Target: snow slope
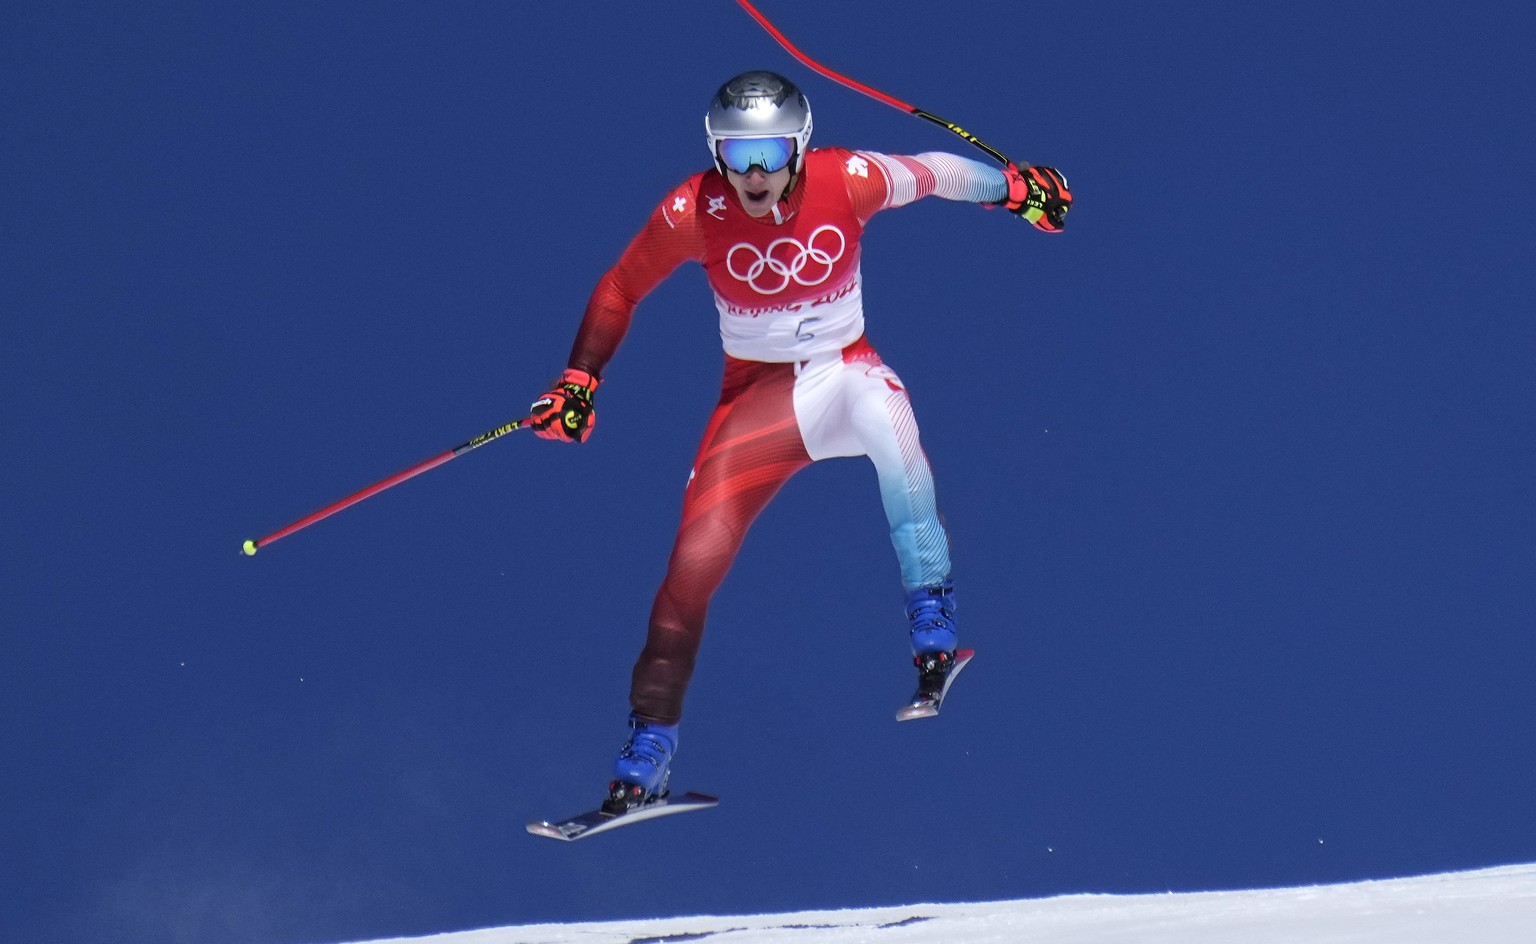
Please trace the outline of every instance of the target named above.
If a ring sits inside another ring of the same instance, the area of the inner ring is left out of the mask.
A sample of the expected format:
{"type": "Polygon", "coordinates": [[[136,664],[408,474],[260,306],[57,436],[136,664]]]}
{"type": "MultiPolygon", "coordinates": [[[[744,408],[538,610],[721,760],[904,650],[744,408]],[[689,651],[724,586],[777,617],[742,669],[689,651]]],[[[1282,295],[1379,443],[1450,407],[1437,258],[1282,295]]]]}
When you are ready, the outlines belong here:
{"type": "Polygon", "coordinates": [[[1340,885],[1266,890],[1127,896],[1077,895],[1038,900],[812,912],[775,915],[699,917],[559,925],[531,925],[378,941],[371,944],[668,944],[699,941],[708,944],[1056,944],[1432,944],[1531,944],[1536,941],[1536,865],[1520,865],[1474,871],[1340,885]]]}

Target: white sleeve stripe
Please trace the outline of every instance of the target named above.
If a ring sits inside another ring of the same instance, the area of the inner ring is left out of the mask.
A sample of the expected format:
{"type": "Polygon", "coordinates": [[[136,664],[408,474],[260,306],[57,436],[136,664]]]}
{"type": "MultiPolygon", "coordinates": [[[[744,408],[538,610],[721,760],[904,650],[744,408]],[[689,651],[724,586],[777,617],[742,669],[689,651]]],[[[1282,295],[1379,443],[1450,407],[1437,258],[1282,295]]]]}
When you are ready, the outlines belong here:
{"type": "Polygon", "coordinates": [[[870,162],[880,169],[887,182],[887,196],[882,208],[888,208],[904,206],[918,198],[916,176],[898,161],[882,154],[871,152],[859,152],[870,160],[870,162]]]}
{"type": "Polygon", "coordinates": [[[926,152],[918,155],[898,157],[868,152],[860,152],[882,170],[890,186],[885,207],[899,207],[930,194],[944,199],[968,202],[999,202],[1007,196],[1007,182],[1000,168],[944,152],[926,152]],[[925,171],[921,176],[914,172],[909,162],[925,171]]]}
{"type": "Polygon", "coordinates": [[[933,171],[937,180],[933,194],[941,198],[971,202],[998,202],[1007,196],[1007,181],[1001,170],[994,166],[943,152],[927,152],[915,158],[933,171]]]}

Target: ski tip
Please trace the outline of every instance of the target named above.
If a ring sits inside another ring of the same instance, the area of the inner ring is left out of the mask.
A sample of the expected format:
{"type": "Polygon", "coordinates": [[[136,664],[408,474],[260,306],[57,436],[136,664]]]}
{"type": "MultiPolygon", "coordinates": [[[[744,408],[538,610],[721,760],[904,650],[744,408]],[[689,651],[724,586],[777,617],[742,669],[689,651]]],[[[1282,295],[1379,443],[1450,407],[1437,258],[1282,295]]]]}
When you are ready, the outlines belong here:
{"type": "Polygon", "coordinates": [[[570,842],[570,837],[561,832],[557,826],[547,821],[539,821],[526,824],[526,831],[532,835],[570,842]]]}
{"type": "Polygon", "coordinates": [[[258,546],[254,540],[246,540],[242,546],[242,552],[247,556],[254,556],[257,552],[258,546]]]}
{"type": "Polygon", "coordinates": [[[526,823],[525,829],[528,833],[536,836],[569,842],[605,832],[615,828],[667,815],[712,808],[720,803],[718,798],[707,794],[689,792],[680,796],[675,796],[619,814],[614,814],[598,809],[576,815],[560,822],[538,821],[526,823]]]}

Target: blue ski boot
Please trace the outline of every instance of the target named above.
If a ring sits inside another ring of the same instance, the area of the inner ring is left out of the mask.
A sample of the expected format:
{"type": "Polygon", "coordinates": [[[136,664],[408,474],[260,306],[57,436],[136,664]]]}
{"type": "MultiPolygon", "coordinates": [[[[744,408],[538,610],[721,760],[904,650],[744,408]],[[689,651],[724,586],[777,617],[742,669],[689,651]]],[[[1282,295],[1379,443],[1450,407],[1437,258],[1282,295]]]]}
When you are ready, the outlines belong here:
{"type": "Polygon", "coordinates": [[[667,795],[671,760],[678,745],[678,725],[661,725],[644,721],[631,714],[629,721],[631,734],[614,765],[614,778],[609,786],[609,794],[603,805],[604,812],[620,814],[648,804],[667,795]]]}
{"type": "Polygon", "coordinates": [[[935,652],[955,652],[958,642],[957,627],[954,616],[956,608],[953,580],[946,580],[939,585],[908,591],[906,598],[906,613],[910,623],[911,642],[914,655],[935,652]]]}
{"type": "Polygon", "coordinates": [[[932,698],[935,702],[942,698],[948,678],[954,667],[958,636],[954,615],[956,609],[953,580],[945,580],[939,585],[907,591],[906,611],[911,627],[911,645],[919,675],[916,698],[932,698]]]}

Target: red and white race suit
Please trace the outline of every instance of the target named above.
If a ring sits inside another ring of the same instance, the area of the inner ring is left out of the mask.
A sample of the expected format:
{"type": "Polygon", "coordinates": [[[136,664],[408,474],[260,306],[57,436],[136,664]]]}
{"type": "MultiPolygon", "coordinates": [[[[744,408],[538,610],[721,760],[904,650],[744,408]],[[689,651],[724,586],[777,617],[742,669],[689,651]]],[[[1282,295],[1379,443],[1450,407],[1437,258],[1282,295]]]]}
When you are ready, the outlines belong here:
{"type": "Polygon", "coordinates": [[[721,396],[697,454],[669,567],[652,610],[647,644],[634,670],[631,703],[638,716],[664,725],[677,722],[703,632],[708,601],[727,573],[751,522],[790,476],[814,460],[867,454],[876,468],[882,500],[906,589],[937,585],[950,575],[948,538],[937,511],[931,473],[903,383],[864,338],[860,236],[873,214],[931,195],[969,202],[998,202],[1007,194],[1006,180],[999,169],[945,153],[898,156],[833,148],[810,151],[789,195],[765,217],[752,218],[742,208],[730,183],[716,170],[695,174],[665,197],[614,266],[601,278],[590,300],[568,364],[599,376],[628,330],[637,303],[686,260],[701,263],[713,291],[726,360],[721,396]]]}

